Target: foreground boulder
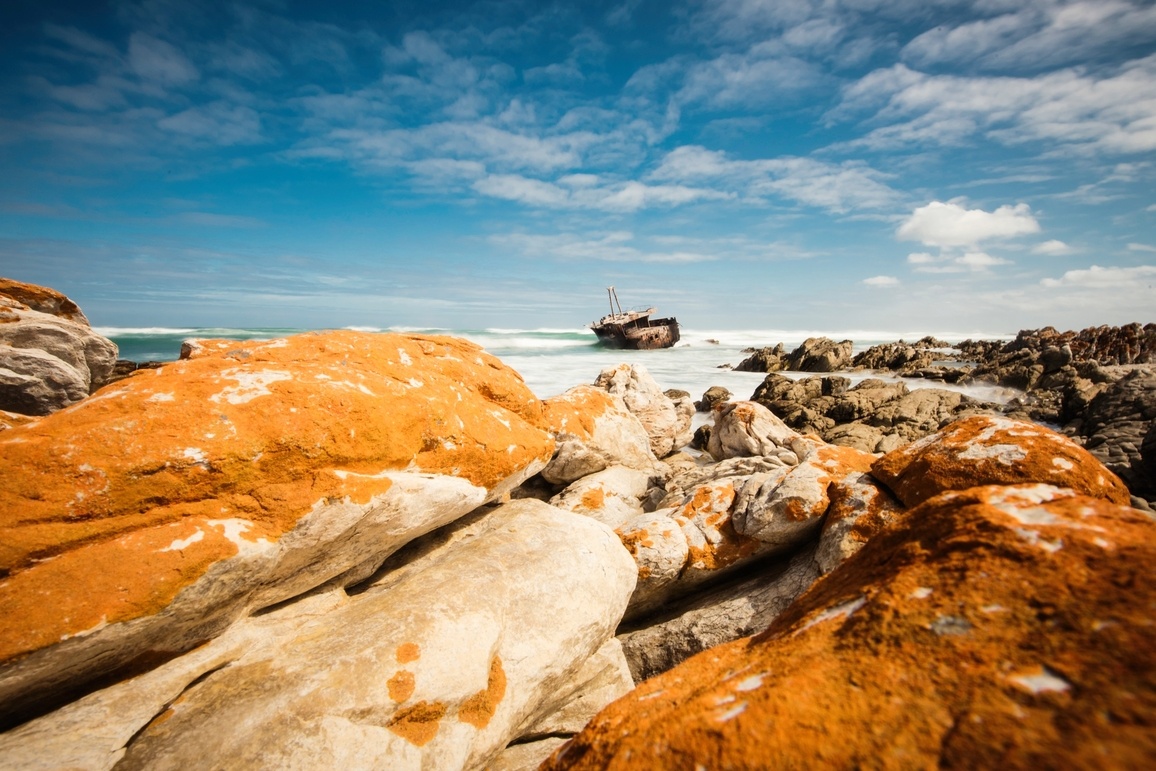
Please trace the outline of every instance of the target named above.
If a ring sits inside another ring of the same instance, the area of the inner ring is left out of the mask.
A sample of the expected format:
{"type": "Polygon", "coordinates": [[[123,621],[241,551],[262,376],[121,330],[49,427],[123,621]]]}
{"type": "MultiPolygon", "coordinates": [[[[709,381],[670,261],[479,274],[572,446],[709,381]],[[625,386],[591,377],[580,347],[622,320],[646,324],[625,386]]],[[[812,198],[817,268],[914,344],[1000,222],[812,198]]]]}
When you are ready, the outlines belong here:
{"type": "Polygon", "coordinates": [[[0,754],[6,767],[117,769],[256,768],[482,768],[510,742],[526,734],[561,733],[623,691],[621,650],[609,640],[633,586],[634,566],[608,527],[535,500],[509,503],[448,534],[418,556],[349,595],[338,587],[238,622],[218,639],[149,673],[96,693],[0,737],[0,754]]]}
{"type": "Polygon", "coordinates": [[[68,409],[0,433],[0,575],[0,722],[11,723],[64,699],[93,679],[173,655],[212,638],[238,617],[292,598],[331,580],[346,585],[362,580],[404,543],[499,497],[545,465],[554,448],[538,402],[518,375],[473,344],[451,338],[335,332],[261,342],[203,341],[182,361],[133,376],[68,409]]]}
{"type": "Polygon", "coordinates": [[[1149,643],[1156,582],[1149,567],[1156,558],[1156,524],[1131,509],[1048,485],[982,487],[940,495],[903,515],[870,540],[860,552],[816,584],[763,633],[711,649],[650,680],[603,711],[580,735],[557,751],[544,769],[834,767],[959,768],[1146,768],[1156,761],[1156,651],[1149,643]]]}
{"type": "Polygon", "coordinates": [[[47,288],[0,278],[0,409],[30,415],[45,415],[81,400],[108,381],[116,363],[118,351],[114,343],[94,331],[77,305],[64,295],[47,288]]]}
{"type": "Polygon", "coordinates": [[[629,411],[621,398],[593,385],[581,385],[543,402],[545,419],[557,444],[556,452],[541,475],[550,484],[567,485],[584,477],[614,466],[650,472],[658,461],[651,450],[650,437],[639,419],[629,411]]]}
{"type": "Polygon", "coordinates": [[[622,399],[627,409],[638,418],[647,432],[651,450],[657,458],[663,458],[677,451],[691,441],[691,426],[695,410],[689,396],[680,396],[677,403],[665,393],[641,365],[622,364],[604,369],[596,380],[595,385],[622,399]]]}

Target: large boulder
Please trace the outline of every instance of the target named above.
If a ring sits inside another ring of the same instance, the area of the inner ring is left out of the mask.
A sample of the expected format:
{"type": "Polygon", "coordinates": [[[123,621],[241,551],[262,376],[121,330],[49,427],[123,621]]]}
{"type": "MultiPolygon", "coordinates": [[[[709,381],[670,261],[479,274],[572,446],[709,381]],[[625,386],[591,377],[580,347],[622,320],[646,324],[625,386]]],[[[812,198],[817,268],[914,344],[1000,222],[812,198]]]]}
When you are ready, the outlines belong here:
{"type": "Polygon", "coordinates": [[[902,516],[867,542],[860,552],[813,586],[763,633],[711,649],[646,682],[601,712],[582,733],[555,753],[544,769],[832,767],[959,768],[1147,768],[1156,763],[1156,648],[1150,645],[1151,609],[1156,602],[1156,524],[1131,509],[1048,485],[982,487],[938,496],[902,516]]]}
{"type": "Polygon", "coordinates": [[[620,466],[648,472],[655,468],[657,459],[651,449],[650,437],[639,419],[627,409],[622,399],[592,385],[581,385],[543,402],[545,418],[557,444],[557,451],[542,473],[542,477],[551,484],[567,485],[586,476],[614,466],[620,466]]]}
{"type": "Polygon", "coordinates": [[[754,401],[725,402],[716,407],[713,413],[714,425],[710,434],[707,449],[710,455],[717,461],[735,457],[760,456],[777,456],[792,464],[797,463],[799,456],[819,443],[800,434],[788,427],[767,408],[754,401]]]}
{"type": "Polygon", "coordinates": [[[634,566],[611,531],[601,524],[531,499],[509,503],[459,528],[410,561],[349,594],[336,587],[236,623],[221,637],[144,675],[97,692],[0,737],[0,756],[7,767],[108,769],[255,768],[482,768],[511,742],[526,734],[577,730],[576,723],[625,690],[623,657],[611,637],[634,583],[634,566]]]}
{"type": "Polygon", "coordinates": [[[1081,447],[1062,435],[1039,425],[992,416],[974,416],[953,423],[940,431],[889,453],[876,461],[871,470],[874,477],[888,486],[906,506],[915,506],[943,492],[966,489],[977,485],[1043,482],[1073,489],[1081,493],[1125,505],[1130,504],[1130,494],[1123,482],[1081,447]]]}
{"type": "Polygon", "coordinates": [[[0,409],[31,415],[45,415],[79,401],[108,381],[113,373],[118,353],[116,345],[94,331],[76,304],[63,295],[50,289],[0,278],[0,409]]]}
{"type": "Polygon", "coordinates": [[[331,332],[262,342],[204,341],[185,359],[110,386],[94,397],[37,421],[0,432],[0,584],[0,722],[17,721],[72,694],[94,678],[114,675],[203,643],[239,617],[299,595],[331,580],[347,585],[363,579],[404,543],[497,498],[545,465],[554,449],[539,403],[517,374],[472,343],[441,337],[331,332]]]}
{"type": "Polygon", "coordinates": [[[620,397],[628,410],[637,417],[646,430],[653,454],[659,459],[677,451],[690,442],[692,421],[695,411],[689,398],[681,399],[678,405],[664,392],[642,365],[623,364],[602,370],[595,382],[596,386],[615,396],[620,397]]]}

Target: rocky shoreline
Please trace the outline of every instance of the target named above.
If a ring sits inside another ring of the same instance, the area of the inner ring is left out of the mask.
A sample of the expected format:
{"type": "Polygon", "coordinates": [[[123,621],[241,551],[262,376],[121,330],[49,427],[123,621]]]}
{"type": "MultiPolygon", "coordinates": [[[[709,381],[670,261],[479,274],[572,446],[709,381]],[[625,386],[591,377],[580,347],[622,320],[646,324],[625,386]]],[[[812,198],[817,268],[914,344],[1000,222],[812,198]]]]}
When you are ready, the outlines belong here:
{"type": "Polygon", "coordinates": [[[80,310],[52,290],[9,282],[0,285],[0,355],[34,361],[41,378],[4,364],[3,393],[19,392],[21,409],[0,414],[0,497],[0,768],[545,768],[1010,765],[1143,767],[1156,758],[1156,655],[1148,644],[1155,593],[1156,521],[1143,509],[1152,498],[1153,324],[1100,335],[1036,331],[999,346],[967,343],[954,355],[934,339],[869,350],[848,364],[890,374],[1023,383],[1017,404],[996,405],[874,378],[849,387],[840,343],[809,340],[802,351],[756,351],[742,366],[766,366],[767,378],[751,398],[663,391],[643,367],[621,365],[552,399],[537,400],[514,371],[472,343],[441,336],[331,332],[264,341],[198,341],[176,361],[110,382],[116,354],[59,333],[71,323],[89,340],[80,310]],[[695,409],[710,411],[709,425],[692,437],[695,409]],[[800,380],[779,371],[827,366],[800,380]]]}

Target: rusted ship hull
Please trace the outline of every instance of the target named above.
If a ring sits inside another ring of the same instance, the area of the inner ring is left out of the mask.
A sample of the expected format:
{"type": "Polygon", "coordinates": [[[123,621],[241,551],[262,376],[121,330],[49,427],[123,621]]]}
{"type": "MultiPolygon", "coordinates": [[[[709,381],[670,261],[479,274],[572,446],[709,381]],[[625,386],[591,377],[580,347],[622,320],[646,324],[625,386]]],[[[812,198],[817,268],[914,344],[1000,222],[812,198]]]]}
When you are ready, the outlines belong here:
{"type": "Polygon", "coordinates": [[[680,339],[679,325],[674,317],[659,319],[642,318],[625,323],[610,322],[591,326],[599,341],[607,347],[619,349],[644,350],[668,348],[674,346],[680,339]]]}

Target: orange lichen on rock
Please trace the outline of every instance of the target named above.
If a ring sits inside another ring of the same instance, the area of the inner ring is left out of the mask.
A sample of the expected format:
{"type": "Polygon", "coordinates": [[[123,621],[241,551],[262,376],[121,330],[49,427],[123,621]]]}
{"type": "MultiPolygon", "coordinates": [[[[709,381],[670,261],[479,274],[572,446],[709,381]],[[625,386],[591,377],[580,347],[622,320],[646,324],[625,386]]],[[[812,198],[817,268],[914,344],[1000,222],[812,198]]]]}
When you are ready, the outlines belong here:
{"type": "Polygon", "coordinates": [[[459,720],[469,724],[480,730],[485,729],[494,715],[498,706],[506,694],[507,680],[500,657],[494,656],[490,663],[486,688],[466,700],[459,709],[458,716],[459,720]]]}
{"type": "Polygon", "coordinates": [[[737,533],[731,520],[731,510],[735,497],[734,485],[727,480],[698,486],[692,493],[689,500],[671,516],[687,536],[689,551],[688,566],[697,570],[712,571],[722,569],[750,556],[759,550],[761,542],[737,533]]]}
{"type": "Polygon", "coordinates": [[[398,702],[402,702],[408,699],[414,692],[416,683],[414,673],[407,670],[400,670],[387,680],[387,687],[390,698],[394,701],[398,702]]]}
{"type": "Polygon", "coordinates": [[[544,419],[550,430],[556,435],[572,435],[582,439],[589,439],[593,436],[597,419],[613,409],[615,405],[614,397],[604,390],[591,386],[586,386],[571,389],[560,395],[552,397],[543,402],[544,419]]]}
{"type": "Polygon", "coordinates": [[[395,654],[396,661],[401,664],[410,663],[419,659],[421,655],[420,646],[415,643],[408,642],[402,644],[397,647],[395,654]]]}
{"type": "Polygon", "coordinates": [[[979,415],[956,421],[938,432],[889,453],[875,462],[871,473],[890,488],[905,505],[914,506],[946,490],[960,490],[979,485],[1041,482],[1074,489],[1084,494],[1125,505],[1130,504],[1130,493],[1122,481],[1085,450],[1064,436],[1039,425],[995,416],[979,415]]]}
{"type": "Polygon", "coordinates": [[[605,491],[599,487],[592,487],[584,492],[581,497],[578,504],[579,510],[596,511],[602,508],[605,503],[605,491]]]}
{"type": "Polygon", "coordinates": [[[0,277],[0,297],[10,298],[34,310],[67,319],[88,326],[89,322],[77,304],[62,293],[47,287],[20,282],[8,278],[0,277]]]}
{"type": "Polygon", "coordinates": [[[213,565],[246,550],[269,548],[320,504],[346,501],[363,505],[391,489],[390,470],[455,475],[487,490],[533,463],[547,462],[555,444],[545,429],[541,405],[516,373],[472,343],[445,337],[328,332],[268,341],[203,341],[190,347],[189,358],[136,374],[67,409],[0,434],[0,642],[0,662],[106,625],[156,613],[213,565]]]}
{"type": "Polygon", "coordinates": [[[396,713],[386,726],[389,730],[416,746],[421,747],[433,740],[437,734],[441,720],[446,714],[446,706],[440,702],[431,702],[421,701],[396,713]]]}
{"type": "Polygon", "coordinates": [[[760,635],[715,647],[648,681],[601,713],[542,767],[547,769],[728,768],[1146,768],[1156,763],[1156,648],[1150,645],[1156,596],[1156,524],[1135,510],[1047,485],[986,486],[939,496],[902,515],[869,540],[858,553],[813,586],[760,635]]]}

